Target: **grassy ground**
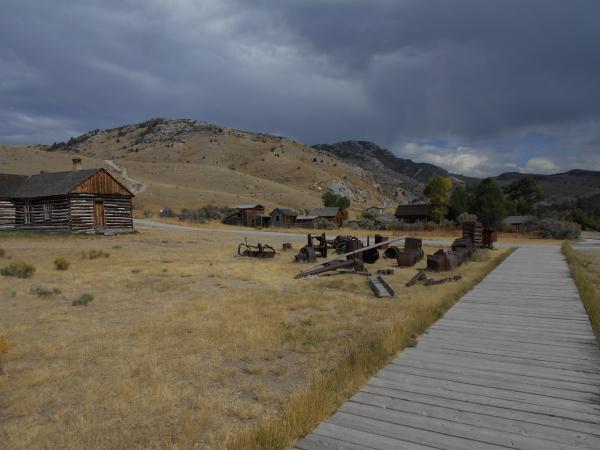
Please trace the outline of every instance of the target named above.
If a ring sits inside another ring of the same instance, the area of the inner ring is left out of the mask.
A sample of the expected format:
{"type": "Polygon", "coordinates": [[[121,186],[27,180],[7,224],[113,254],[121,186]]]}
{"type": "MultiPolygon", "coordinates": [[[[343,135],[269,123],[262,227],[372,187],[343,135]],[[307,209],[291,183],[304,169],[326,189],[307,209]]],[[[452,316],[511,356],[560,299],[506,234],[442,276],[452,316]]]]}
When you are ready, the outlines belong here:
{"type": "MultiPolygon", "coordinates": [[[[0,332],[11,346],[4,358],[8,376],[0,376],[0,441],[6,449],[45,448],[220,448],[224,443],[265,442],[256,439],[256,430],[279,445],[287,445],[345,397],[370,371],[432,322],[504,254],[503,250],[481,252],[477,259],[455,272],[464,276],[462,282],[430,287],[402,287],[416,270],[399,268],[389,280],[398,293],[392,301],[374,299],[364,276],[340,275],[310,280],[292,279],[302,266],[291,262],[294,252],[283,253],[272,260],[258,261],[235,256],[239,236],[144,230],[135,235],[110,237],[54,236],[18,233],[0,233],[1,268],[16,260],[34,264],[37,269],[31,278],[0,277],[0,332]],[[290,418],[290,405],[303,405],[302,414],[327,392],[316,413],[290,418]],[[73,263],[65,272],[54,269],[53,260],[62,255],[73,263]],[[87,306],[72,306],[72,301],[85,292],[95,297],[87,306]],[[88,259],[81,256],[90,250],[102,250],[110,256],[88,259]],[[277,415],[287,418],[283,426],[267,418],[277,415]]],[[[373,269],[392,266],[389,260],[381,260],[373,269]]],[[[283,238],[268,241],[280,249],[283,238]]]]}
{"type": "Polygon", "coordinates": [[[563,247],[563,251],[568,261],[571,273],[575,281],[596,335],[599,344],[600,346],[600,253],[584,252],[579,252],[572,249],[569,245],[565,244],[563,247]]]}

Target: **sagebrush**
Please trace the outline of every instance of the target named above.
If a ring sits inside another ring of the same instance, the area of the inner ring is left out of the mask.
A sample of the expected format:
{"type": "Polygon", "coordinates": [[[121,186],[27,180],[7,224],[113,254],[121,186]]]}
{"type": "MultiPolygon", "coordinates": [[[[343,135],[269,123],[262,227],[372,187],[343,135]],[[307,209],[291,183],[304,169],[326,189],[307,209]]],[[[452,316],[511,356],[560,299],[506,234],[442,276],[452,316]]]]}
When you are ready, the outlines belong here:
{"type": "Polygon", "coordinates": [[[27,278],[31,277],[34,273],[36,269],[33,265],[23,262],[13,262],[0,270],[0,274],[4,276],[12,276],[20,278],[27,278]]]}
{"type": "Polygon", "coordinates": [[[53,262],[56,270],[66,270],[70,267],[71,263],[69,260],[63,257],[56,257],[53,262]]]}

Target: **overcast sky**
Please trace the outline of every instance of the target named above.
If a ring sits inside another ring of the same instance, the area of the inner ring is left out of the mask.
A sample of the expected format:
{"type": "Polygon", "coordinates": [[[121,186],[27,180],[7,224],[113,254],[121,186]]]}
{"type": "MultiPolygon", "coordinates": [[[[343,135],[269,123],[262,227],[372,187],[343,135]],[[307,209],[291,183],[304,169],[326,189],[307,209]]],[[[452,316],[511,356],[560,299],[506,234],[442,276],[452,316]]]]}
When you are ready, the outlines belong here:
{"type": "Polygon", "coordinates": [[[230,127],[285,135],[309,144],[337,142],[343,140],[369,140],[411,159],[435,163],[457,173],[480,176],[511,170],[546,173],[578,167],[600,170],[600,0],[118,0],[1,0],[0,7],[0,143],[52,143],[95,128],[108,128],[156,117],[200,119],[230,127]]]}

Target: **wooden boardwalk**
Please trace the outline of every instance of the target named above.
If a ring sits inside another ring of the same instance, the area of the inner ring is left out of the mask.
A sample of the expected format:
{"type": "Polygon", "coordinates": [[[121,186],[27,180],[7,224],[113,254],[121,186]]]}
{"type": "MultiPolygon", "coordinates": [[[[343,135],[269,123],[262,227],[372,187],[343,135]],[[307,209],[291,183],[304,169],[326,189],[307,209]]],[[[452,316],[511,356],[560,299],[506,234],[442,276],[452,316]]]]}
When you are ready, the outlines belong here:
{"type": "Polygon", "coordinates": [[[600,449],[600,352],[586,314],[559,247],[530,247],[518,249],[483,281],[463,298],[420,339],[416,347],[403,351],[326,421],[321,423],[310,435],[296,443],[296,448],[304,450],[327,449],[488,449],[511,448],[544,450],[570,448],[600,449]]]}

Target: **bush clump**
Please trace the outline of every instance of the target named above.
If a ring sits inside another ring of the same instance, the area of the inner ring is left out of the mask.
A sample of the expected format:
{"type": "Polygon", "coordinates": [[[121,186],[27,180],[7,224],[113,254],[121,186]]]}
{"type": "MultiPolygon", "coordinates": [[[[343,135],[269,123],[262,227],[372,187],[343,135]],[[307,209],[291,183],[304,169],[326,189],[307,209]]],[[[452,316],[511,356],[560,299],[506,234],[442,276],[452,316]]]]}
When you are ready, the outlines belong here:
{"type": "Polygon", "coordinates": [[[88,251],[83,251],[82,254],[83,259],[87,259],[92,260],[100,258],[107,258],[111,255],[108,253],[103,251],[103,250],[92,249],[88,251]]]}
{"type": "Polygon", "coordinates": [[[0,257],[4,257],[6,254],[6,252],[4,248],[0,248],[0,257]]]}
{"type": "Polygon", "coordinates": [[[94,299],[93,295],[88,293],[84,293],[80,295],[72,302],[72,306],[85,306],[94,299]]]}
{"type": "Polygon", "coordinates": [[[33,265],[23,262],[13,262],[0,270],[0,274],[3,276],[12,276],[20,278],[26,278],[31,277],[34,273],[36,269],[33,265]]]}
{"type": "Polygon", "coordinates": [[[170,208],[161,208],[159,212],[159,217],[163,217],[170,218],[176,217],[176,213],[170,208]]]}
{"type": "Polygon", "coordinates": [[[60,289],[56,288],[36,287],[30,289],[30,292],[35,295],[39,297],[45,297],[43,298],[49,297],[55,294],[59,294],[61,293],[60,289]]]}
{"type": "Polygon", "coordinates": [[[581,232],[579,226],[572,222],[561,221],[554,219],[543,219],[538,223],[541,237],[547,239],[579,239],[581,232]]]}
{"type": "Polygon", "coordinates": [[[56,270],[66,270],[70,267],[71,263],[69,260],[63,257],[56,257],[53,262],[56,270]]]}

